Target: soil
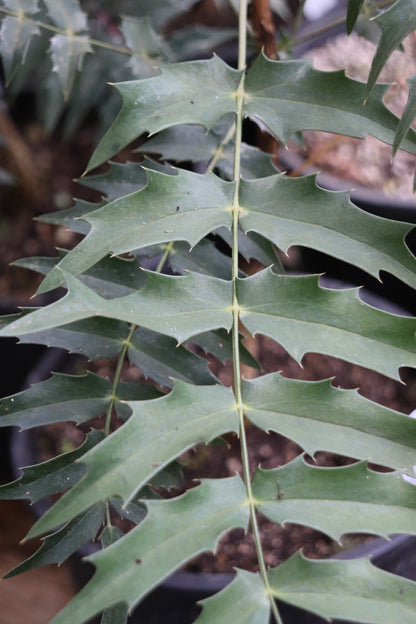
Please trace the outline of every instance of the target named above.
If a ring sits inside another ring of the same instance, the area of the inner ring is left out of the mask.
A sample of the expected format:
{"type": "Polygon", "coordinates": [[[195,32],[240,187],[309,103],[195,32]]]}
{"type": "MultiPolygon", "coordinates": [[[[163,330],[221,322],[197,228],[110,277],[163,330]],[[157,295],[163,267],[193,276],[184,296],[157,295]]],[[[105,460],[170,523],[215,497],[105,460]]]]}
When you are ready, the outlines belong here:
{"type": "MultiPolygon", "coordinates": [[[[328,133],[305,131],[303,149],[291,142],[290,149],[307,160],[291,175],[299,175],[308,170],[322,170],[355,184],[380,191],[387,195],[407,199],[413,199],[413,179],[416,162],[416,157],[399,150],[392,161],[391,154],[391,147],[369,136],[365,140],[348,138],[328,133]]],[[[376,49],[375,44],[353,32],[349,37],[342,35],[330,40],[322,46],[312,49],[303,56],[313,59],[314,68],[324,71],[338,70],[345,67],[347,76],[362,81],[367,81],[369,68],[376,49]]],[[[407,78],[416,71],[416,38],[414,33],[403,42],[403,51],[395,51],[388,60],[377,81],[392,84],[384,98],[385,103],[397,116],[402,113],[408,98],[407,78]]]]}

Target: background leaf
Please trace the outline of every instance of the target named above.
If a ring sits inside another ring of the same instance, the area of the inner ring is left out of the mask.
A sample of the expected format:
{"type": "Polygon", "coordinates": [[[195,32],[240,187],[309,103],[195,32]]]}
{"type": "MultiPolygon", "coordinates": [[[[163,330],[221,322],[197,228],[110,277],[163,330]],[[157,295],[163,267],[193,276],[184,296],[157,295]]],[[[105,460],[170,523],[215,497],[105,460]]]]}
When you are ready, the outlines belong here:
{"type": "Polygon", "coordinates": [[[101,414],[108,406],[112,391],[111,381],[98,375],[91,373],[81,376],[72,376],[56,373],[45,381],[36,384],[24,391],[1,400],[0,409],[0,426],[18,426],[23,429],[49,424],[55,422],[72,421],[78,424],[101,414]]]}
{"type": "Polygon", "coordinates": [[[33,466],[22,468],[22,476],[11,483],[0,486],[0,500],[29,500],[33,503],[69,488],[81,478],[85,472],[85,467],[75,462],[103,439],[104,433],[93,429],[86,437],[85,441],[76,450],[59,455],[52,459],[33,466]]]}
{"type": "MultiPolygon", "coordinates": [[[[3,20],[0,29],[0,52],[6,80],[6,84],[9,84],[18,69],[19,63],[25,63],[30,43],[33,37],[40,34],[40,29],[34,21],[28,19],[21,20],[12,16],[6,16],[3,20]]],[[[33,13],[38,10],[35,4],[33,13]]]]}
{"type": "Polygon", "coordinates": [[[129,361],[139,367],[145,376],[151,378],[157,383],[163,386],[171,387],[175,378],[176,379],[200,385],[217,383],[216,379],[209,370],[207,361],[181,346],[178,347],[175,339],[141,328],[136,330],[132,338],[128,353],[129,361]]]}
{"type": "Polygon", "coordinates": [[[74,33],[78,33],[87,30],[87,17],[85,12],[81,8],[78,0],[42,0],[48,9],[48,15],[55,24],[62,29],[73,31],[74,33]]]}
{"type": "Polygon", "coordinates": [[[396,133],[393,145],[393,156],[395,155],[400,145],[403,138],[406,134],[409,128],[413,122],[416,115],[416,74],[414,74],[408,78],[407,83],[409,89],[409,93],[407,103],[400,120],[396,133]]]}
{"type": "Polygon", "coordinates": [[[128,66],[132,69],[133,75],[143,78],[153,75],[158,71],[155,68],[155,60],[160,57],[164,57],[163,50],[164,46],[162,37],[158,35],[152,26],[150,20],[146,17],[141,19],[130,16],[124,15],[121,19],[120,29],[128,46],[132,52],[132,55],[128,62],[128,66]]]}
{"type": "Polygon", "coordinates": [[[369,74],[366,95],[367,98],[374,88],[376,81],[382,69],[390,55],[397,49],[400,44],[416,27],[416,8],[414,0],[397,0],[394,4],[375,18],[375,22],[380,26],[382,32],[369,74]]]}
{"type": "Polygon", "coordinates": [[[348,0],[347,10],[346,25],[347,34],[351,33],[354,27],[362,7],[363,7],[364,0],[348,0]]]}
{"type": "Polygon", "coordinates": [[[63,527],[53,534],[45,538],[42,545],[34,554],[8,573],[5,578],[9,578],[38,567],[54,563],[60,565],[82,546],[89,541],[95,538],[104,520],[105,514],[105,503],[98,503],[85,512],[75,518],[63,527]]]}
{"type": "Polygon", "coordinates": [[[87,36],[83,37],[79,36],[75,37],[66,35],[55,34],[51,40],[50,45],[50,49],[53,65],[53,70],[58,76],[65,100],[67,99],[74,83],[76,72],[81,70],[83,61],[85,54],[93,52],[87,36]]]}

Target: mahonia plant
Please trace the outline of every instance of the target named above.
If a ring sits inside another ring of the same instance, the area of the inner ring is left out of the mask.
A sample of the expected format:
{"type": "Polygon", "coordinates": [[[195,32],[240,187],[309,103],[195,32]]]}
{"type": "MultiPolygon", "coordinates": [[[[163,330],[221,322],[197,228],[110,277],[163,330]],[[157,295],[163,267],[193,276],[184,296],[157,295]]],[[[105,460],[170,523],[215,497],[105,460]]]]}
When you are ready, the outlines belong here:
{"type": "MultiPolygon", "coordinates": [[[[139,150],[162,155],[158,162],[147,157],[140,163],[112,164],[107,172],[84,177],[84,184],[99,189],[105,197],[100,205],[79,201],[73,208],[43,217],[50,223],[64,224],[85,237],[70,251],[61,251],[59,258],[25,259],[18,264],[47,274],[37,293],[64,286],[68,293],[47,306],[4,318],[0,334],[80,353],[90,359],[117,358],[112,381],[91,372],[81,376],[58,374],[1,402],[1,425],[27,429],[64,421],[83,423],[104,413],[102,427],[95,424],[80,447],[23,471],[18,481],[0,487],[0,497],[35,500],[66,491],[34,525],[27,537],[48,534],[39,550],[8,576],[51,562],[60,563],[98,532],[103,549],[88,558],[97,570],[82,591],[53,619],[53,624],[81,624],[102,611],[102,622],[122,623],[143,597],[197,554],[215,550],[221,537],[233,528],[251,529],[258,558],[258,571],[238,570],[230,585],[204,602],[197,623],[285,624],[278,605],[285,602],[325,617],[375,624],[416,623],[416,584],[376,568],[368,558],[345,560],[313,560],[299,552],[274,569],[267,566],[259,528],[259,513],[278,524],[291,523],[312,527],[336,540],[354,532],[386,537],[398,533],[416,534],[416,502],[414,485],[403,478],[416,465],[416,432],[414,419],[365,398],[353,390],[336,389],[329,381],[299,381],[274,372],[248,381],[241,376],[242,363],[254,364],[241,343],[241,332],[264,335],[281,344],[298,363],[307,352],[327,354],[399,380],[399,367],[416,367],[415,319],[386,312],[361,302],[357,289],[335,290],[321,286],[318,275],[285,275],[273,250],[287,251],[293,244],[308,247],[350,263],[377,279],[383,271],[416,288],[416,261],[404,242],[410,225],[370,215],[352,204],[346,192],[330,192],[318,187],[314,176],[291,178],[276,170],[270,156],[243,142],[243,121],[249,117],[282,143],[306,128],[362,138],[367,134],[416,155],[416,134],[410,127],[415,107],[412,91],[401,123],[382,103],[387,86],[374,83],[387,57],[416,26],[416,1],[399,0],[375,18],[383,31],[367,85],[347,78],[343,72],[318,72],[308,60],[271,60],[261,52],[251,64],[246,64],[247,0],[240,0],[238,66],[233,68],[218,57],[162,65],[154,76],[116,84],[123,108],[89,160],[88,173],[101,165],[138,137],[151,135],[139,150]],[[178,460],[188,449],[200,449],[232,431],[239,436],[243,473],[227,478],[205,478],[179,496],[160,498],[160,489],[178,485],[178,460]],[[277,469],[251,471],[248,427],[289,437],[305,452],[277,469]],[[233,361],[233,387],[220,385],[200,351],[233,361]],[[350,466],[319,468],[306,461],[320,450],[356,459],[350,466]],[[122,381],[124,362],[138,367],[155,385],[122,381]],[[166,164],[170,160],[208,163],[203,173],[166,164]],[[115,512],[137,525],[124,535],[114,524],[115,512]],[[255,258],[264,268],[247,276],[243,259],[255,258]],[[110,425],[114,410],[124,423],[114,431],[110,425]],[[387,473],[368,468],[368,462],[389,468],[387,473]]],[[[348,1],[347,26],[351,31],[364,2],[348,1]]],[[[28,11],[37,2],[8,0],[7,6],[28,11]]],[[[152,2],[169,13],[175,2],[152,2]]],[[[71,10],[75,1],[56,3],[71,10]]]]}

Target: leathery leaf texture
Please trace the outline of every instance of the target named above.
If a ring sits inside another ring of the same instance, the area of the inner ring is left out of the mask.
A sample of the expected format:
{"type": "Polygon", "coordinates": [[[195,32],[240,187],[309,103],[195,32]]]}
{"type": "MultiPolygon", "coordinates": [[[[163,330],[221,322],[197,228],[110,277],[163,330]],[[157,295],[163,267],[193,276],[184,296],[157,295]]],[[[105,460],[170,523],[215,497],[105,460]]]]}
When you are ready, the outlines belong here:
{"type": "MultiPolygon", "coordinates": [[[[91,360],[110,361],[105,372],[57,374],[0,402],[0,425],[31,429],[69,421],[87,433],[84,442],[53,458],[25,468],[16,480],[0,487],[0,498],[36,500],[61,494],[29,531],[28,538],[45,535],[43,545],[30,559],[10,572],[11,576],[51,561],[59,564],[85,541],[98,537],[103,549],[89,557],[96,569],[92,579],[54,619],[53,624],[83,624],[102,612],[101,624],[124,624],[127,617],[156,586],[199,554],[218,550],[222,538],[234,528],[250,533],[257,561],[251,570],[238,569],[223,590],[203,601],[197,624],[288,624],[279,609],[283,602],[324,617],[371,624],[416,623],[416,584],[375,567],[369,558],[312,560],[296,552],[276,568],[260,537],[265,520],[283,533],[292,524],[315,529],[343,546],[357,533],[387,538],[399,533],[416,534],[416,489],[411,479],[416,465],[416,423],[413,417],[364,396],[365,374],[379,375],[379,384],[401,382],[404,368],[416,369],[416,318],[364,303],[358,287],[330,288],[304,264],[291,274],[287,257],[295,246],[308,248],[359,269],[360,280],[392,278],[409,294],[416,285],[415,258],[408,245],[409,224],[373,216],[351,203],[348,193],[320,189],[313,175],[294,179],[277,170],[270,155],[246,142],[246,117],[284,144],[295,134],[309,129],[362,138],[368,135],[416,155],[416,132],[410,127],[411,103],[402,122],[382,102],[387,86],[372,84],[374,73],[413,25],[414,2],[402,0],[376,18],[383,31],[368,88],[338,72],[320,72],[308,60],[271,60],[262,53],[246,66],[242,52],[247,28],[246,1],[240,1],[240,56],[237,70],[217,56],[156,67],[153,77],[116,84],[122,100],[121,111],[98,145],[87,167],[88,173],[140,138],[139,154],[161,154],[161,162],[147,158],[140,164],[118,164],[83,179],[84,184],[100,191],[100,203],[77,202],[74,207],[42,218],[84,237],[70,250],[60,250],[58,258],[25,259],[17,264],[46,275],[37,293],[64,287],[50,304],[6,317],[0,323],[0,336],[57,347],[91,360]],[[358,389],[343,389],[319,370],[312,381],[296,379],[263,361],[265,343],[305,366],[307,354],[321,354],[334,369],[353,368],[358,389]],[[256,452],[257,437],[276,450],[266,470],[256,452]],[[288,439],[294,452],[284,464],[288,439]],[[227,457],[239,445],[239,461],[227,457]],[[217,471],[213,469],[220,454],[226,458],[217,471]],[[394,29],[405,16],[407,28],[394,29]],[[131,519],[128,531],[120,520],[131,519]]],[[[154,24],[163,23],[161,15],[177,15],[179,3],[159,0],[146,9],[154,24]]],[[[364,3],[349,1],[347,27],[351,30],[364,3]]],[[[14,48],[5,59],[7,72],[14,72],[14,48]]],[[[139,52],[133,29],[129,30],[129,45],[139,52]]]]}

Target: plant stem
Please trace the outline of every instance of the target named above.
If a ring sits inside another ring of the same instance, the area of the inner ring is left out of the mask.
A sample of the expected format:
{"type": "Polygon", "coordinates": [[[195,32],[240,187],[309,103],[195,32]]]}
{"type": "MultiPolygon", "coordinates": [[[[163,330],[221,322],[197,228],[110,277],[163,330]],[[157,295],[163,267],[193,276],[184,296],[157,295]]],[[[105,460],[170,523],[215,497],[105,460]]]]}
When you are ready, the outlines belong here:
{"type": "Polygon", "coordinates": [[[26,14],[7,9],[3,7],[0,7],[0,12],[9,16],[14,17],[20,21],[31,21],[36,24],[40,28],[50,31],[56,34],[60,34],[69,37],[72,39],[78,39],[85,40],[85,37],[88,37],[88,41],[92,46],[104,48],[118,53],[131,56],[133,52],[128,48],[112,44],[91,38],[87,35],[77,34],[42,21],[34,19],[26,14]]]}
{"type": "Polygon", "coordinates": [[[218,146],[214,152],[213,156],[211,160],[206,169],[205,173],[211,173],[217,164],[218,160],[224,155],[223,149],[226,144],[234,137],[236,129],[235,123],[233,123],[229,129],[227,133],[218,146]]]}
{"type": "Polygon", "coordinates": [[[303,11],[306,0],[301,0],[295,15],[292,27],[291,32],[290,38],[293,39],[296,35],[302,19],[303,15],[303,11]]]}
{"type": "Polygon", "coordinates": [[[112,389],[112,393],[110,403],[108,407],[106,417],[104,431],[107,437],[110,433],[110,425],[111,417],[114,406],[116,399],[117,387],[120,380],[121,372],[125,357],[132,338],[134,332],[136,328],[136,324],[132,324],[127,338],[123,341],[123,345],[118,359],[117,364],[114,375],[112,389]]]}
{"type": "Polygon", "coordinates": [[[171,241],[166,245],[166,246],[157,266],[155,270],[156,273],[160,273],[162,270],[165,263],[173,248],[175,242],[171,241]]]}
{"type": "MultiPolygon", "coordinates": [[[[233,301],[232,309],[233,315],[232,337],[234,374],[234,388],[239,416],[239,430],[244,481],[247,493],[247,498],[250,514],[250,519],[259,567],[260,574],[264,584],[270,603],[271,609],[277,624],[283,624],[269,583],[266,566],[263,554],[254,498],[252,490],[248,448],[245,425],[244,407],[242,397],[242,380],[240,358],[239,327],[239,317],[240,309],[237,290],[238,268],[238,246],[239,214],[240,210],[239,201],[242,134],[245,74],[243,73],[236,95],[237,106],[235,144],[233,176],[235,184],[235,190],[233,199],[232,262],[233,301]]],[[[244,71],[246,64],[246,35],[247,13],[247,0],[240,0],[239,23],[239,36],[238,69],[244,71]]]]}

